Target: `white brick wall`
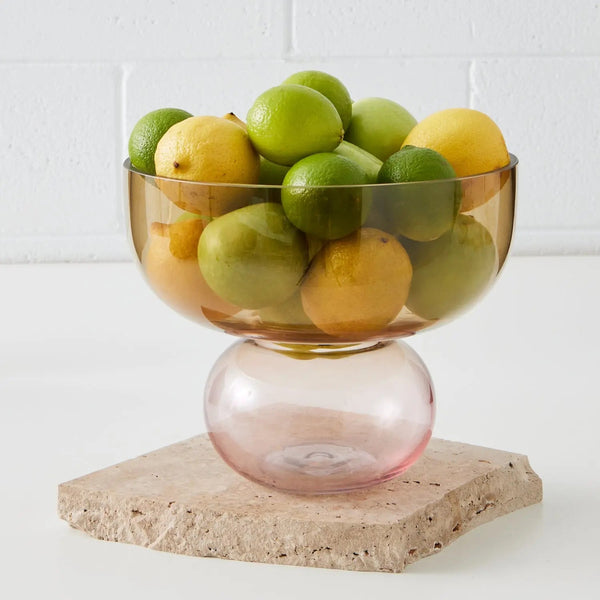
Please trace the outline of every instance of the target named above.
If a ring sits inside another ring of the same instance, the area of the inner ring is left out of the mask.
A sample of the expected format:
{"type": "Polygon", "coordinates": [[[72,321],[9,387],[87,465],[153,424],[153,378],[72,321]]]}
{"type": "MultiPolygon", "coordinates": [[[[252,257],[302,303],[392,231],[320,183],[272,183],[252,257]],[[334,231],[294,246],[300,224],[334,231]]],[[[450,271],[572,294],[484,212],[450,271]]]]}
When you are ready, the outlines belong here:
{"type": "Polygon", "coordinates": [[[197,114],[223,114],[231,109],[243,116],[255,96],[299,69],[320,68],[343,79],[355,98],[376,94],[398,100],[419,118],[448,106],[471,106],[489,113],[503,128],[509,147],[521,159],[516,253],[600,253],[600,117],[600,3],[596,0],[201,0],[78,0],[4,0],[0,1],[0,262],[129,259],[124,233],[121,166],[129,130],[143,113],[162,106],[179,106],[197,114]]]}

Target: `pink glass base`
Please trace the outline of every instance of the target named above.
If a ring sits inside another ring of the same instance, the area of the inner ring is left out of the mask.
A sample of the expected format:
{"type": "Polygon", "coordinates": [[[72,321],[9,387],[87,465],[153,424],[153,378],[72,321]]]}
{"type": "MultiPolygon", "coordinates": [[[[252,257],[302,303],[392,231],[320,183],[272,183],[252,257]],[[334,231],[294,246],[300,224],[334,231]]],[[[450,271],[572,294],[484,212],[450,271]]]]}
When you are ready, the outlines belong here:
{"type": "Polygon", "coordinates": [[[417,354],[404,342],[389,342],[367,345],[294,346],[247,340],[234,344],[219,358],[210,375],[205,392],[205,414],[211,440],[222,458],[236,471],[255,482],[287,492],[314,494],[342,492],[367,487],[393,478],[408,468],[422,453],[430,438],[435,413],[433,387],[428,371],[417,354]]]}

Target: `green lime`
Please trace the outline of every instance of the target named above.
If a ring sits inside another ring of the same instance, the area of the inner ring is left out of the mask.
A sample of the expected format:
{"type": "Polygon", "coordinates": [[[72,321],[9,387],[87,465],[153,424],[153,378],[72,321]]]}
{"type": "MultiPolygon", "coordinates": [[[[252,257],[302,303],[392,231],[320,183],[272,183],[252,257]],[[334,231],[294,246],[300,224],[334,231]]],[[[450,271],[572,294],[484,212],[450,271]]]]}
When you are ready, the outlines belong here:
{"type": "Polygon", "coordinates": [[[277,164],[261,156],[260,159],[259,183],[265,185],[281,185],[285,176],[289,170],[289,166],[277,164]]]}
{"type": "Polygon", "coordinates": [[[378,183],[424,182],[377,189],[369,219],[370,225],[381,228],[395,235],[400,235],[418,241],[429,241],[439,237],[451,229],[459,210],[461,198],[461,188],[459,183],[454,181],[455,173],[451,165],[442,155],[431,149],[406,146],[386,160],[379,173],[378,183]]]}
{"type": "Polygon", "coordinates": [[[296,73],[287,78],[283,83],[303,85],[313,89],[319,92],[329,99],[334,105],[340,116],[344,130],[348,129],[352,115],[352,101],[349,93],[347,89],[341,81],[335,77],[322,71],[308,70],[296,73]]]}
{"type": "Polygon", "coordinates": [[[269,89],[259,96],[250,109],[247,116],[247,128],[251,141],[260,154],[271,161],[281,165],[291,165],[303,158],[314,153],[333,151],[343,138],[343,129],[341,119],[334,105],[322,94],[308,87],[294,84],[286,84],[269,89]]]}
{"type": "Polygon", "coordinates": [[[431,149],[412,146],[406,146],[389,157],[382,166],[377,180],[381,183],[412,182],[454,178],[456,174],[450,163],[439,153],[431,149]]]}
{"type": "Polygon", "coordinates": [[[411,311],[424,318],[433,320],[447,317],[465,308],[488,287],[496,271],[497,266],[495,245],[492,237],[488,230],[471,216],[459,215],[451,231],[433,241],[427,242],[402,241],[413,265],[413,277],[407,302],[407,306],[411,311]]]}
{"type": "Polygon", "coordinates": [[[151,112],[142,117],[135,125],[129,138],[128,151],[132,166],[144,173],[155,175],[155,168],[154,157],[157,145],[165,133],[175,124],[193,116],[185,110],[171,108],[163,108],[151,112]]]}
{"type": "Polygon", "coordinates": [[[284,210],[289,220],[298,228],[310,235],[323,239],[335,239],[344,237],[360,227],[368,214],[370,203],[370,194],[367,188],[359,187],[368,183],[368,178],[363,169],[352,161],[342,156],[330,152],[311,155],[297,162],[288,172],[284,180],[281,196],[284,210]]]}
{"type": "Polygon", "coordinates": [[[363,169],[367,175],[370,183],[376,183],[383,162],[376,157],[365,150],[345,140],[343,140],[334,151],[334,153],[347,158],[353,161],[363,169]]]}
{"type": "Polygon", "coordinates": [[[413,127],[417,124],[416,120],[405,108],[393,101],[382,98],[365,98],[354,103],[352,109],[352,117],[350,125],[345,135],[346,140],[360,147],[384,161],[392,154],[400,149],[404,140],[413,127]]]}

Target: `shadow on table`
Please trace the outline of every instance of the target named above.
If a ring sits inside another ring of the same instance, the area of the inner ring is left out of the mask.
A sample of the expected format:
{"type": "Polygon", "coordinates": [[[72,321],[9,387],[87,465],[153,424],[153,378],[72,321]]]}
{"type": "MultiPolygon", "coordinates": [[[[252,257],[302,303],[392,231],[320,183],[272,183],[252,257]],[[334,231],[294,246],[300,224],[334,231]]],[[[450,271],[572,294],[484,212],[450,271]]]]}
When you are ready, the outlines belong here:
{"type": "Polygon", "coordinates": [[[536,543],[537,539],[542,535],[544,516],[544,503],[534,505],[504,516],[484,525],[478,527],[462,536],[439,553],[419,561],[412,565],[407,566],[406,573],[443,574],[451,572],[462,572],[475,569],[484,565],[498,561],[504,561],[510,557],[514,557],[523,548],[536,543]]]}

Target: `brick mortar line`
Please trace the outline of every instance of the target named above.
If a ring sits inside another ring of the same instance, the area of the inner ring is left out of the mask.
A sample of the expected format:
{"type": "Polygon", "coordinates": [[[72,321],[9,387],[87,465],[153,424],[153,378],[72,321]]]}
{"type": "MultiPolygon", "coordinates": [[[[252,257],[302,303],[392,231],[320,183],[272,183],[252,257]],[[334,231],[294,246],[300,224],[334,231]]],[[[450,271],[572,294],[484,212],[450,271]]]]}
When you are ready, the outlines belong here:
{"type": "Polygon", "coordinates": [[[520,55],[484,54],[429,55],[425,54],[417,55],[386,54],[345,56],[339,55],[304,55],[295,53],[290,55],[257,56],[253,57],[243,56],[236,57],[212,55],[184,58],[175,56],[168,58],[140,58],[124,57],[120,59],[90,59],[82,61],[75,61],[63,59],[44,60],[32,59],[18,59],[0,58],[0,67],[7,66],[120,66],[130,65],[132,66],[164,63],[168,64],[175,61],[179,64],[184,63],[203,62],[244,63],[260,61],[269,62],[286,62],[295,63],[306,62],[353,61],[362,60],[366,61],[383,60],[458,60],[466,61],[499,60],[513,61],[518,60],[587,60],[592,61],[600,59],[600,54],[524,54],[520,55]]]}
{"type": "Polygon", "coordinates": [[[126,83],[127,67],[124,65],[118,65],[117,70],[115,96],[115,124],[118,142],[115,154],[116,156],[117,175],[115,183],[115,218],[120,231],[124,231],[124,223],[126,223],[127,216],[125,213],[125,203],[122,198],[122,160],[121,152],[127,138],[125,106],[126,98],[126,83]]]}
{"type": "Polygon", "coordinates": [[[476,64],[476,60],[472,59],[469,62],[467,75],[468,95],[468,107],[472,109],[473,107],[474,109],[476,90],[475,80],[476,64]]]}
{"type": "Polygon", "coordinates": [[[286,0],[284,7],[285,33],[283,56],[286,58],[294,55],[295,51],[295,15],[296,11],[295,0],[286,0]]]}
{"type": "MultiPolygon", "coordinates": [[[[346,61],[367,60],[446,60],[450,59],[461,60],[499,60],[503,59],[510,60],[524,60],[545,59],[549,60],[566,59],[594,60],[600,58],[600,54],[596,53],[584,54],[458,54],[454,55],[448,54],[401,54],[387,53],[367,55],[304,54],[296,50],[293,54],[282,59],[288,62],[331,61],[336,60],[346,61]]],[[[268,57],[254,57],[247,60],[274,60],[268,57]]],[[[201,59],[174,59],[167,60],[203,60],[201,59]]],[[[228,58],[225,60],[245,60],[245,59],[228,58]]],[[[144,59],[142,60],[153,63],[154,59],[144,59]]]]}

